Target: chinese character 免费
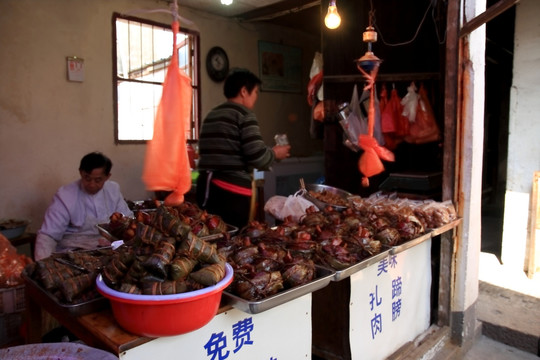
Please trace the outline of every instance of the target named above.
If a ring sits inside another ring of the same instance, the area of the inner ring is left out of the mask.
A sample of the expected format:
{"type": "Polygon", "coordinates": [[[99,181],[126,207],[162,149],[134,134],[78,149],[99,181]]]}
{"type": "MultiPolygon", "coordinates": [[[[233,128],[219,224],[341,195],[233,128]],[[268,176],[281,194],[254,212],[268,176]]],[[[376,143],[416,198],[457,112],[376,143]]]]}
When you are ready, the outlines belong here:
{"type": "Polygon", "coordinates": [[[211,360],[223,360],[227,359],[229,355],[229,351],[223,351],[227,346],[226,336],[221,332],[217,334],[213,332],[208,342],[204,346],[207,352],[207,356],[211,356],[211,360]]]}
{"type": "Polygon", "coordinates": [[[250,317],[240,321],[233,325],[233,338],[236,342],[236,346],[234,350],[234,353],[241,349],[243,345],[251,345],[254,343],[251,339],[251,332],[254,328],[251,316],[250,317]]]}

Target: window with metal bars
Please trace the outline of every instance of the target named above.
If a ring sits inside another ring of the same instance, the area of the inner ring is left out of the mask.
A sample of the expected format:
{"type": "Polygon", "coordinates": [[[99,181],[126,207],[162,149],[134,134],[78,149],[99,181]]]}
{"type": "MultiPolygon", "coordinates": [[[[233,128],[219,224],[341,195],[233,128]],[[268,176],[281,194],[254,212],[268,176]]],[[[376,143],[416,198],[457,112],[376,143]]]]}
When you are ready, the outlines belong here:
{"type": "MultiPolygon", "coordinates": [[[[153,137],[154,118],[161,98],[163,82],[172,56],[173,43],[173,33],[170,25],[163,24],[129,16],[125,16],[115,13],[113,17],[113,73],[115,129],[115,143],[120,144],[144,143],[153,137]]],[[[199,33],[180,28],[177,38],[179,61],[180,68],[190,77],[193,90],[190,126],[186,128],[186,137],[188,141],[197,139],[200,115],[199,64],[199,33]]]]}

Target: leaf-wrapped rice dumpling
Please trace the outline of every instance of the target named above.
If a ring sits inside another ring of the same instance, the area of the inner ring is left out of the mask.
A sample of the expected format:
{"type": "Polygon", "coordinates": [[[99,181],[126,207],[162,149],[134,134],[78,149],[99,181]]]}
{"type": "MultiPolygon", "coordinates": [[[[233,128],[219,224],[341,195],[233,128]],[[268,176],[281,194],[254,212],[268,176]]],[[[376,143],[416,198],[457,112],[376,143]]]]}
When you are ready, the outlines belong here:
{"type": "Polygon", "coordinates": [[[166,241],[161,241],[156,248],[154,253],[148,257],[146,261],[143,264],[144,268],[153,274],[164,280],[167,276],[167,267],[170,262],[173,258],[176,250],[174,245],[166,241]]]}
{"type": "Polygon", "coordinates": [[[114,287],[122,279],[129,269],[135,258],[134,252],[128,248],[124,250],[115,253],[108,264],[103,268],[102,275],[104,280],[109,286],[114,287]]]}
{"type": "Polygon", "coordinates": [[[69,303],[73,302],[73,300],[86,290],[94,285],[97,273],[93,272],[65,279],[62,283],[59,284],[59,288],[65,300],[69,303]]]}
{"type": "MultiPolygon", "coordinates": [[[[182,293],[188,291],[188,286],[185,280],[180,280],[176,281],[151,282],[142,282],[142,293],[148,295],[160,295],[175,294],[182,293]]],[[[157,322],[160,319],[156,319],[157,322]]]]}
{"type": "Polygon", "coordinates": [[[131,265],[125,276],[123,280],[123,282],[132,283],[137,283],[140,279],[146,275],[147,271],[144,267],[143,264],[145,260],[146,262],[147,257],[137,256],[131,265]]]}
{"type": "Polygon", "coordinates": [[[212,264],[201,268],[201,269],[191,273],[190,276],[192,279],[199,283],[207,286],[211,286],[216,284],[224,278],[226,270],[225,269],[225,263],[215,263],[217,264],[212,264]]]}
{"type": "Polygon", "coordinates": [[[169,278],[173,280],[177,280],[186,278],[190,274],[193,269],[198,263],[198,261],[187,256],[177,255],[171,262],[169,265],[169,278]]]}
{"type": "Polygon", "coordinates": [[[191,231],[191,227],[180,219],[179,217],[175,216],[169,212],[165,206],[160,206],[157,211],[153,223],[154,226],[164,233],[174,237],[179,237],[183,239],[191,231]]]}
{"type": "Polygon", "coordinates": [[[142,291],[137,285],[126,282],[123,282],[119,288],[118,290],[129,294],[142,294],[142,291]]]}
{"type": "Polygon", "coordinates": [[[156,244],[162,241],[174,242],[174,239],[170,240],[164,234],[154,227],[138,222],[137,227],[136,236],[145,244],[156,244]]]}
{"type": "Polygon", "coordinates": [[[36,262],[36,276],[47,290],[50,290],[55,288],[64,281],[64,280],[81,274],[82,272],[71,267],[54,261],[54,257],[50,257],[42,261],[36,262]]]}
{"type": "Polygon", "coordinates": [[[207,242],[202,239],[191,233],[180,245],[180,250],[188,253],[191,257],[203,262],[212,264],[220,262],[222,260],[218,254],[216,245],[207,242]]]}

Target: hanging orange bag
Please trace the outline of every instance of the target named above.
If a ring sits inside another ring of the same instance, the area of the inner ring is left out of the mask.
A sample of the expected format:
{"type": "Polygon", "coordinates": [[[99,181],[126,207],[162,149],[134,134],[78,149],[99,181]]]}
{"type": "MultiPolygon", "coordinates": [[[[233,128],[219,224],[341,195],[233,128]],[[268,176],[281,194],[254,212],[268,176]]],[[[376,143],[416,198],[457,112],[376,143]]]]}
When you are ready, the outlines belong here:
{"type": "Polygon", "coordinates": [[[440,140],[440,132],[430,103],[424,86],[421,84],[418,94],[418,105],[414,122],[410,123],[409,128],[409,134],[405,139],[407,142],[415,144],[422,144],[440,140]]]}
{"type": "Polygon", "coordinates": [[[162,97],[155,116],[153,139],[148,142],[147,146],[142,179],[149,191],[173,191],[165,200],[165,205],[178,205],[184,201],[184,194],[191,189],[191,174],[186,141],[186,129],[189,129],[192,93],[191,80],[179,67],[176,39],[180,24],[175,20],[172,25],[173,33],[173,53],[163,86],[162,97]]]}
{"type": "Polygon", "coordinates": [[[403,106],[396,89],[392,88],[390,98],[381,116],[382,128],[386,143],[386,147],[392,150],[396,148],[398,144],[402,142],[404,136],[408,134],[409,128],[409,122],[407,118],[402,115],[403,110],[403,106]]]}

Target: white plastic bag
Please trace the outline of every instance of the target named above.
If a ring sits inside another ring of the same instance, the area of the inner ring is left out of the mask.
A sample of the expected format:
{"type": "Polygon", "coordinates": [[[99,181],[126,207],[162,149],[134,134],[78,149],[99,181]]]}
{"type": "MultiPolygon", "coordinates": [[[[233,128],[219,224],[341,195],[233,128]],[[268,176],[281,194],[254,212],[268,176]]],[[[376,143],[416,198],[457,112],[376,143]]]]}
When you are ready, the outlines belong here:
{"type": "Polygon", "coordinates": [[[403,106],[403,110],[402,115],[408,118],[411,123],[415,122],[417,109],[418,105],[419,97],[418,93],[416,91],[417,89],[413,81],[407,89],[407,93],[401,101],[401,103],[403,106]]]}
{"type": "Polygon", "coordinates": [[[356,83],[354,86],[350,104],[351,113],[349,114],[348,121],[349,130],[352,137],[351,141],[355,144],[359,143],[358,142],[358,135],[367,133],[367,123],[366,119],[362,115],[361,104],[358,93],[357,87],[356,83]]]}
{"type": "Polygon", "coordinates": [[[302,191],[298,191],[298,192],[287,197],[277,195],[270,198],[266,203],[264,209],[277,219],[282,220],[289,216],[291,217],[293,221],[298,222],[302,216],[306,214],[306,209],[312,206],[316,206],[311,202],[302,196],[302,191]]]}
{"type": "MultiPolygon", "coordinates": [[[[315,52],[311,69],[310,70],[310,79],[311,79],[321,71],[323,70],[323,58],[322,53],[319,52],[315,52]]],[[[318,101],[322,101],[324,100],[324,96],[323,85],[321,85],[318,90],[316,95],[318,101]]]]}

